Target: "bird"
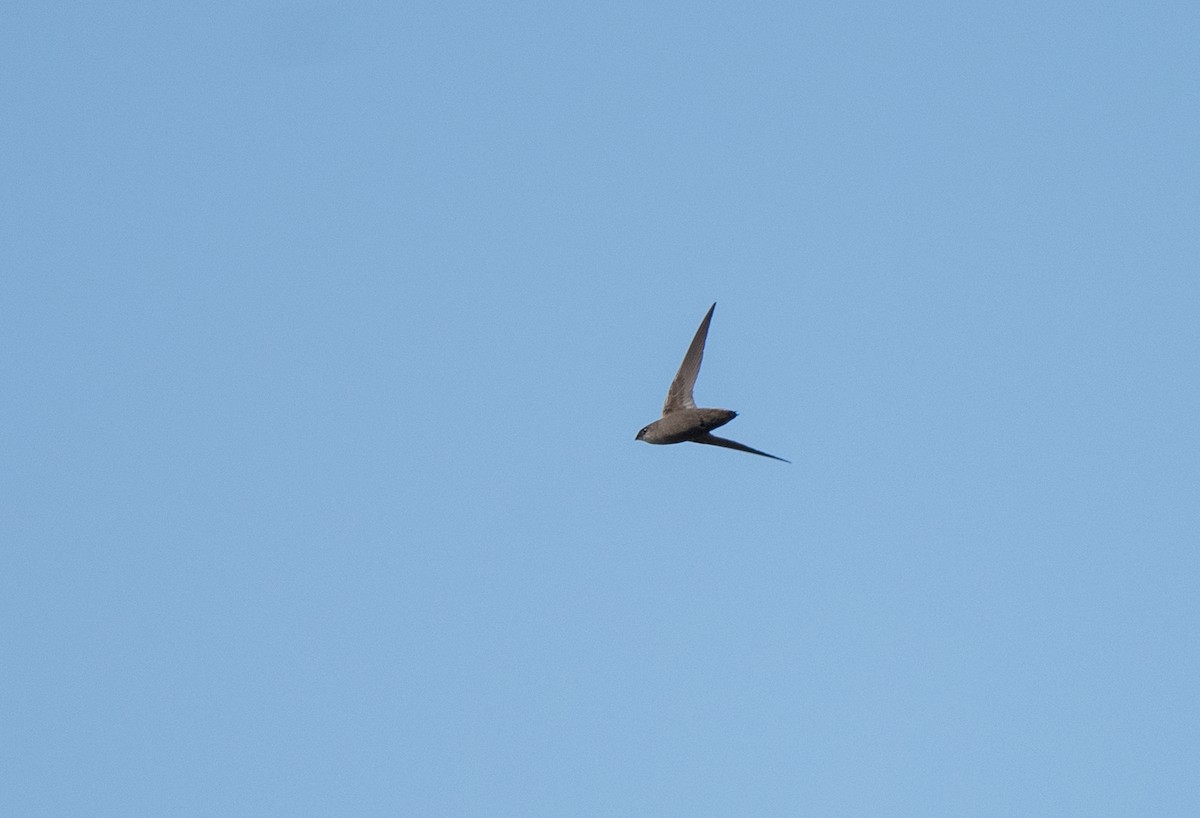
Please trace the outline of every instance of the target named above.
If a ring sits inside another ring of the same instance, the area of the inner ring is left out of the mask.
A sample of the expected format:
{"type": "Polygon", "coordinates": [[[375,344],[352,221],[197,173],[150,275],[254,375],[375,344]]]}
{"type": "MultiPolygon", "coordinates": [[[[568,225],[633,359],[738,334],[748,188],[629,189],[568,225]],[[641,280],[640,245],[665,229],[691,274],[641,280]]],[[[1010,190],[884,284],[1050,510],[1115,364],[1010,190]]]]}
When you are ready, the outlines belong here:
{"type": "Polygon", "coordinates": [[[778,460],[787,463],[792,462],[731,440],[712,435],[711,430],[727,424],[737,416],[737,412],[726,409],[696,407],[693,396],[693,389],[700,368],[709,327],[716,305],[715,301],[703,319],[669,388],[662,412],[662,418],[642,428],[634,439],[653,444],[672,444],[682,442],[691,442],[728,448],[778,460]]]}

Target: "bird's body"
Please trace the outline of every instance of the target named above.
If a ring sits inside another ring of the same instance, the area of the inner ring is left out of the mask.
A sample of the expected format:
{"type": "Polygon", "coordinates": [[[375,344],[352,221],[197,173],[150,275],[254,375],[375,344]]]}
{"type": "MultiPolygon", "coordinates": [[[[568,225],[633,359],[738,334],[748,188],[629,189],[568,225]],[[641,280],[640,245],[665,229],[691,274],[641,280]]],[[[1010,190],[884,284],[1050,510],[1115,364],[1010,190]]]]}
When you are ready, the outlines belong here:
{"type": "Polygon", "coordinates": [[[783,459],[752,448],[740,443],[710,434],[711,430],[730,422],[737,416],[736,412],[726,409],[696,407],[693,397],[694,384],[700,368],[709,325],[715,308],[715,302],[702,321],[671,385],[663,409],[663,417],[639,431],[635,439],[654,444],[672,444],[682,442],[692,442],[729,448],[787,462],[783,459]]]}
{"type": "Polygon", "coordinates": [[[655,444],[669,444],[690,441],[698,434],[704,433],[728,423],[736,417],[737,413],[731,410],[712,408],[690,408],[671,413],[646,427],[639,435],[638,439],[655,444]]]}

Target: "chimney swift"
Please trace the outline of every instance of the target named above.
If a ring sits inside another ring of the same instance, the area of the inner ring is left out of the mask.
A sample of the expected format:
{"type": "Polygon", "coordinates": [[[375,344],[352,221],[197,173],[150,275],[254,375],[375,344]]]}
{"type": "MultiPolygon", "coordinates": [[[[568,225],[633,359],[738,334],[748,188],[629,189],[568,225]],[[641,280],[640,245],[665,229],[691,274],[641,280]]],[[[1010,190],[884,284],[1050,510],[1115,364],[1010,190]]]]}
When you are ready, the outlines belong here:
{"type": "Polygon", "coordinates": [[[725,409],[696,407],[693,397],[693,389],[700,367],[709,326],[715,307],[715,302],[703,319],[671,384],[663,408],[663,417],[639,431],[635,438],[653,444],[670,444],[687,441],[733,449],[791,463],[786,460],[734,441],[712,435],[709,431],[732,421],[738,413],[725,409]]]}

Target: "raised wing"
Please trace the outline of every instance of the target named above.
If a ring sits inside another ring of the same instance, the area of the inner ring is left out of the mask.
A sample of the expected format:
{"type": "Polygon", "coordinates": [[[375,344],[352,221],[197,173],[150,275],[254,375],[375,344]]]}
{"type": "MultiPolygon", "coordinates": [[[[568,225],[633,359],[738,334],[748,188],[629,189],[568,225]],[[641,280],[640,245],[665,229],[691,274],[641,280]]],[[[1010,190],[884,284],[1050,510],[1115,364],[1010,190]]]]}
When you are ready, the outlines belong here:
{"type": "Polygon", "coordinates": [[[698,328],[678,371],[671,384],[663,408],[663,416],[683,409],[695,408],[693,389],[701,364],[709,326],[715,307],[715,302],[710,308],[698,328]]]}
{"type": "Polygon", "coordinates": [[[741,443],[709,434],[704,435],[696,438],[692,442],[723,447],[758,455],[778,460],[786,463],[790,463],[790,461],[752,448],[741,443]]]}

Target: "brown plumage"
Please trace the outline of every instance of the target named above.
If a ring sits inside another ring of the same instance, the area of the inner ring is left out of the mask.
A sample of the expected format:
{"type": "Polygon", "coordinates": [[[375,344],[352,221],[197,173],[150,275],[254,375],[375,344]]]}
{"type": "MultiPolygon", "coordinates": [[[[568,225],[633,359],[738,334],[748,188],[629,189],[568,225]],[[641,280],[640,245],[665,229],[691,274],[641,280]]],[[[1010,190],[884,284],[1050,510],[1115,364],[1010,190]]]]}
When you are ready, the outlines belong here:
{"type": "Polygon", "coordinates": [[[715,307],[715,302],[703,319],[671,384],[663,408],[663,417],[639,431],[635,439],[654,444],[670,444],[682,442],[692,442],[729,448],[787,462],[791,462],[740,443],[712,435],[710,431],[731,421],[737,416],[736,412],[726,409],[696,407],[693,397],[693,389],[701,364],[708,330],[715,307]]]}

